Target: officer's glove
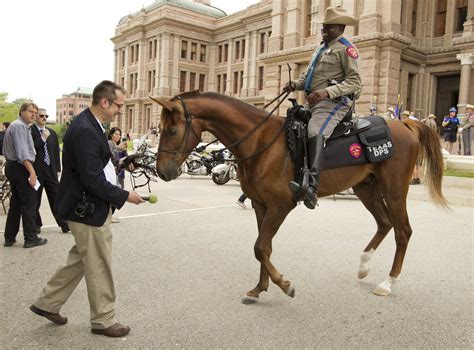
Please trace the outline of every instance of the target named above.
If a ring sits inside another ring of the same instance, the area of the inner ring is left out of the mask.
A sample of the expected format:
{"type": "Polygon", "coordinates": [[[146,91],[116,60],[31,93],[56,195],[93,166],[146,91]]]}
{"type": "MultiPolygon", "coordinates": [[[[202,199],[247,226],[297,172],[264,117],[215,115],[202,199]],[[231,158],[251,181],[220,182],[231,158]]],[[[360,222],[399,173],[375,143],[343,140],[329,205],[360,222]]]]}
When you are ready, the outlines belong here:
{"type": "Polygon", "coordinates": [[[287,82],[284,86],[282,90],[286,93],[290,92],[295,91],[296,87],[296,84],[293,82],[287,82]]]}

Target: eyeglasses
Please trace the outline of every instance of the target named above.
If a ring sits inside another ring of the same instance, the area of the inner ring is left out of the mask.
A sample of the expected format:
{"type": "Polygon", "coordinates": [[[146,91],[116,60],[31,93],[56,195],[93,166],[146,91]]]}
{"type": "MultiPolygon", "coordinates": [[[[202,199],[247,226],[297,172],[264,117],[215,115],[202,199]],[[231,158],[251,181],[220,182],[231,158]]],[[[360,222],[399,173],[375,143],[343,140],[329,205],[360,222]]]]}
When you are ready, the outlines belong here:
{"type": "Polygon", "coordinates": [[[112,103],[118,107],[120,110],[123,106],[123,104],[119,104],[107,98],[106,97],[107,101],[110,101],[108,102],[112,103]]]}

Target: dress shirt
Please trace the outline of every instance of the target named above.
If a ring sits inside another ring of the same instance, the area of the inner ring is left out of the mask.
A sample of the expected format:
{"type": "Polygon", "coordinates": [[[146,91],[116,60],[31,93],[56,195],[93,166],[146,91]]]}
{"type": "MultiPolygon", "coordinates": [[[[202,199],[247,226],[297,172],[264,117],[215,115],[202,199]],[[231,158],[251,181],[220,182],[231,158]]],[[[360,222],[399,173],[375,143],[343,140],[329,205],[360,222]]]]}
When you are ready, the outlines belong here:
{"type": "Polygon", "coordinates": [[[33,163],[36,157],[36,153],[29,125],[19,117],[19,118],[10,124],[6,131],[3,146],[3,153],[6,159],[10,161],[15,161],[21,164],[26,160],[27,160],[33,163]]]}
{"type": "MultiPolygon", "coordinates": [[[[107,181],[112,184],[112,185],[117,186],[117,177],[114,166],[110,158],[107,164],[104,168],[103,170],[107,181]]],[[[98,123],[103,132],[105,134],[105,130],[102,125],[100,121],[96,117],[96,120],[98,123]]]]}

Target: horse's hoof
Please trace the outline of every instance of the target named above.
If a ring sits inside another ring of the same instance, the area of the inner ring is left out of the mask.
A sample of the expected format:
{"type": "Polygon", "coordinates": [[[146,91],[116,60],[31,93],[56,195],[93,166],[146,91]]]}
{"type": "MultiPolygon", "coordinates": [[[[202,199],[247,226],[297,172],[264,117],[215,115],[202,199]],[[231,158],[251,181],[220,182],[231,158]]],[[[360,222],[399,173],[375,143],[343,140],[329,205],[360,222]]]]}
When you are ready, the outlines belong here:
{"type": "Polygon", "coordinates": [[[286,294],[292,298],[296,297],[295,296],[295,289],[293,285],[290,285],[290,286],[287,291],[286,294]]]}
{"type": "Polygon", "coordinates": [[[360,269],[358,272],[358,278],[361,279],[362,279],[368,276],[370,269],[366,268],[367,269],[360,269]]]}
{"type": "Polygon", "coordinates": [[[245,296],[241,298],[241,303],[246,305],[253,304],[257,303],[258,299],[257,297],[254,297],[246,295],[245,296]]]}
{"type": "Polygon", "coordinates": [[[378,296],[387,296],[391,294],[391,289],[384,286],[379,285],[373,290],[373,294],[374,294],[378,296]]]}

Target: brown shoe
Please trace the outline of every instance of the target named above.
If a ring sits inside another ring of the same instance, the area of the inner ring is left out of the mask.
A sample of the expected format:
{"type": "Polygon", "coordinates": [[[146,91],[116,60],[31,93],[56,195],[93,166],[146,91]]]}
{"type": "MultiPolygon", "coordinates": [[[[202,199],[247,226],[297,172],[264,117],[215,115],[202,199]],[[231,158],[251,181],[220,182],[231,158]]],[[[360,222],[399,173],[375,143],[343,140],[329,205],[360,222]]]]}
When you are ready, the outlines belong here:
{"type": "Polygon", "coordinates": [[[103,335],[109,337],[122,337],[127,335],[130,331],[130,327],[126,325],[123,325],[119,323],[116,323],[111,326],[107,328],[103,329],[90,329],[93,334],[103,335]]]}
{"type": "Polygon", "coordinates": [[[30,305],[30,310],[34,313],[38,315],[46,318],[52,322],[58,325],[65,325],[68,321],[67,317],[62,316],[58,313],[51,313],[44,310],[38,308],[34,305],[30,305]]]}

